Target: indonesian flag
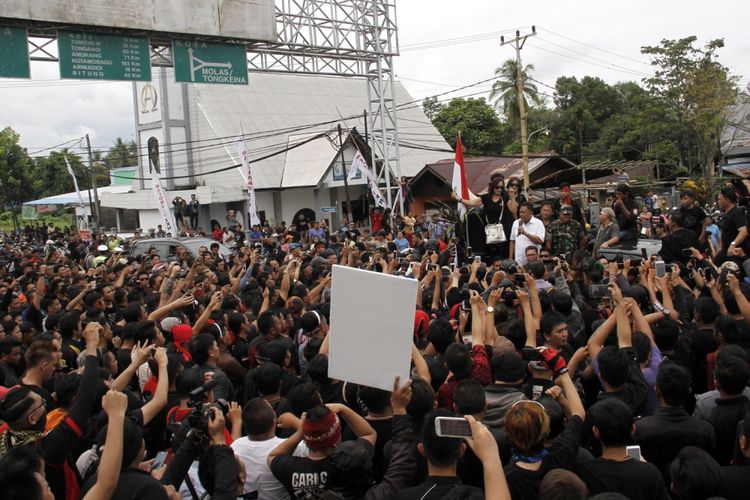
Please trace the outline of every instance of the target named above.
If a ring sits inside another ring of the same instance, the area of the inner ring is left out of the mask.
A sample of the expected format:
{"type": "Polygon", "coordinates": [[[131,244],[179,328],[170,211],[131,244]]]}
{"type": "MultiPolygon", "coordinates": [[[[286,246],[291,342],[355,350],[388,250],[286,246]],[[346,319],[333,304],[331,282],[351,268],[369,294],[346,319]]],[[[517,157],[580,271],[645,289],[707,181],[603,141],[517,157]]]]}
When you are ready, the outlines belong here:
{"type": "MultiPolygon", "coordinates": [[[[472,200],[477,197],[469,190],[465,169],[460,132],[456,144],[456,149],[452,182],[452,191],[459,200],[472,200]]],[[[459,219],[463,220],[467,211],[463,203],[459,201],[458,204],[459,219]]]]}

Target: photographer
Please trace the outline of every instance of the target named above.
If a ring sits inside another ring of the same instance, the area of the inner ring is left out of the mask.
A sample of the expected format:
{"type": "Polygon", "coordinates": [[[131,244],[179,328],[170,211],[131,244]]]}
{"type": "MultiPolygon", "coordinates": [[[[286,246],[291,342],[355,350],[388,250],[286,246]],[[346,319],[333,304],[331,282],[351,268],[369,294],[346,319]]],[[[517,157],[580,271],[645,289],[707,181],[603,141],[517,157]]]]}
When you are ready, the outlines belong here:
{"type": "Polygon", "coordinates": [[[690,249],[695,248],[700,248],[701,244],[698,239],[697,234],[684,226],[684,217],[681,211],[672,211],[669,215],[668,226],[670,231],[668,235],[662,238],[662,245],[659,253],[665,263],[680,262],[678,263],[686,264],[690,261],[692,252],[690,249]]]}

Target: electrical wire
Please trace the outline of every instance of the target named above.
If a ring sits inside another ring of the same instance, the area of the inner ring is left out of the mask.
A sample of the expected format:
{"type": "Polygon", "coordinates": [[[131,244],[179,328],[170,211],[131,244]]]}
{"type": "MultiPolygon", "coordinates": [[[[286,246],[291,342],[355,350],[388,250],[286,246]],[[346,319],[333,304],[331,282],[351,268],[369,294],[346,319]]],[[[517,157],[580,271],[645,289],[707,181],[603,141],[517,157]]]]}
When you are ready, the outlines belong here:
{"type": "Polygon", "coordinates": [[[593,49],[598,50],[604,53],[618,57],[638,63],[646,66],[651,67],[651,64],[628,56],[626,56],[589,44],[555,32],[546,28],[541,28],[537,26],[537,29],[540,29],[555,36],[568,40],[593,49]]]}
{"type": "Polygon", "coordinates": [[[563,53],[558,52],[526,42],[528,46],[556,55],[578,61],[601,67],[605,69],[623,72],[635,76],[643,76],[646,74],[640,72],[636,73],[626,70],[619,69],[608,66],[576,57],[571,56],[563,53]]]}
{"type": "MultiPolygon", "coordinates": [[[[293,145],[263,156],[249,159],[251,163],[261,161],[287,152],[302,146],[314,140],[316,140],[322,137],[327,137],[327,134],[319,134],[293,145]]],[[[180,179],[207,176],[230,170],[243,166],[240,164],[235,164],[233,165],[207,172],[196,173],[191,175],[169,176],[160,177],[161,180],[174,179],[180,179]]],[[[111,174],[112,177],[133,180],[151,180],[151,178],[141,177],[120,176],[116,174],[111,174]]]]}
{"type": "MultiPolygon", "coordinates": [[[[34,152],[33,154],[36,154],[63,146],[67,144],[70,144],[76,141],[80,143],[84,138],[85,137],[78,137],[80,138],[75,138],[53,146],[40,149],[39,150],[34,152]]],[[[29,157],[31,157],[30,154],[29,157]]]]}
{"type": "Polygon", "coordinates": [[[539,36],[537,36],[536,39],[545,43],[582,56],[614,67],[622,69],[623,71],[630,72],[643,75],[644,76],[650,76],[650,75],[641,71],[637,70],[627,67],[602,59],[597,58],[563,45],[550,41],[539,36]]]}

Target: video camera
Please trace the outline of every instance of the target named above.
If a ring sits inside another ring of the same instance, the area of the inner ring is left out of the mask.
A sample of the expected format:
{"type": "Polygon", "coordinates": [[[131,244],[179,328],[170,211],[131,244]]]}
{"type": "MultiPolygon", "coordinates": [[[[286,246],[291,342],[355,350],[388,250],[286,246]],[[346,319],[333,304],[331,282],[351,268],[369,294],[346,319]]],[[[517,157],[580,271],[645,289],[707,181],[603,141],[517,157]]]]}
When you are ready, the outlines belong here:
{"type": "Polygon", "coordinates": [[[188,406],[192,409],[187,418],[190,427],[208,435],[208,425],[210,413],[210,408],[214,407],[217,408],[226,416],[229,410],[229,403],[223,399],[218,399],[211,403],[205,403],[205,397],[208,392],[218,385],[218,380],[211,380],[190,392],[189,397],[188,406]]]}

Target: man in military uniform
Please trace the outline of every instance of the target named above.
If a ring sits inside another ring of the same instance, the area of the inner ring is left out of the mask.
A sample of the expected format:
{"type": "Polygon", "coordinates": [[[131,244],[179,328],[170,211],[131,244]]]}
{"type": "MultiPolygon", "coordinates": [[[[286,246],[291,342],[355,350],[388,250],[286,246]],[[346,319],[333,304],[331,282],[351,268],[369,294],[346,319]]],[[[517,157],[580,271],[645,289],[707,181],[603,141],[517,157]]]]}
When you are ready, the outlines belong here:
{"type": "Polygon", "coordinates": [[[585,232],[582,225],[577,221],[573,219],[573,210],[571,206],[567,205],[563,205],[560,209],[560,219],[551,223],[546,234],[545,243],[546,247],[551,251],[553,255],[571,254],[578,250],[583,250],[586,246],[586,241],[585,232]]]}

